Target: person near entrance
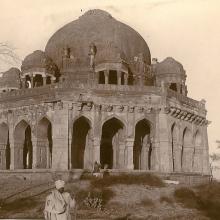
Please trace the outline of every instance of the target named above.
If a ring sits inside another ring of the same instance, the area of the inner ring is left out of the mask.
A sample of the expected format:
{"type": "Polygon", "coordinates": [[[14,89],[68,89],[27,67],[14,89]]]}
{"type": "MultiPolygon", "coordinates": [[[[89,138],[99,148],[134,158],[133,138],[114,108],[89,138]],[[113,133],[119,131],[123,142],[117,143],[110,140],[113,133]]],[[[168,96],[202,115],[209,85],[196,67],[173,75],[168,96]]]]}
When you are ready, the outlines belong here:
{"type": "MultiPolygon", "coordinates": [[[[76,207],[76,203],[75,199],[72,199],[69,193],[64,191],[64,187],[65,183],[63,180],[57,180],[55,183],[55,188],[56,189],[52,190],[51,194],[47,196],[45,205],[44,214],[45,220],[71,220],[70,210],[76,207]]],[[[76,219],[76,213],[74,213],[75,217],[74,219],[76,219]]]]}
{"type": "Polygon", "coordinates": [[[100,173],[101,169],[101,165],[96,161],[94,163],[93,172],[92,172],[94,176],[99,177],[101,176],[101,171],[100,173]]]}

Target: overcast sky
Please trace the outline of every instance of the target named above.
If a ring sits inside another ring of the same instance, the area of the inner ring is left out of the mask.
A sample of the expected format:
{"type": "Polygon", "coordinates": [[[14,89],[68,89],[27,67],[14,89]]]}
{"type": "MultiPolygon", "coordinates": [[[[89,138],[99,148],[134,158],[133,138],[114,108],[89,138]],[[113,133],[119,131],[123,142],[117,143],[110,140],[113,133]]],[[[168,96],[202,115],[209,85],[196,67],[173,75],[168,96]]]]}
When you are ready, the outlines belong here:
{"type": "MultiPolygon", "coordinates": [[[[16,52],[21,59],[35,50],[44,50],[47,42],[51,35],[58,29],[67,23],[76,19],[88,10],[96,8],[107,10],[114,18],[127,24],[140,33],[146,41],[150,49],[152,57],[156,57],[161,61],[170,55],[183,64],[187,74],[187,82],[190,97],[197,100],[205,99],[208,112],[207,119],[213,122],[208,127],[210,152],[217,147],[215,141],[220,138],[220,78],[220,0],[140,0],[136,1],[130,0],[82,0],[78,1],[68,0],[0,0],[0,6],[1,10],[0,17],[0,42],[7,42],[17,48],[16,52]]],[[[4,71],[11,66],[0,63],[0,71],[4,71]]]]}

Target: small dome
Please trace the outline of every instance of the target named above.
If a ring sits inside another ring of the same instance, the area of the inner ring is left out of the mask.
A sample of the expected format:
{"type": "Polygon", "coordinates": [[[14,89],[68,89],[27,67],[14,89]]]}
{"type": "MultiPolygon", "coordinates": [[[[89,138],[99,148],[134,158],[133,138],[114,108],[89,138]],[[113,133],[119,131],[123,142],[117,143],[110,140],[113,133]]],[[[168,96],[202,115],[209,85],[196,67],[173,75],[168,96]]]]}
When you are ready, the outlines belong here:
{"type": "Polygon", "coordinates": [[[11,68],[7,71],[2,73],[1,77],[0,78],[0,86],[1,90],[4,89],[20,89],[21,84],[20,77],[21,72],[20,71],[18,68],[13,68],[15,67],[11,68]]]}
{"type": "Polygon", "coordinates": [[[78,65],[85,66],[89,66],[89,59],[88,55],[89,51],[89,47],[92,43],[96,46],[97,50],[95,62],[100,62],[105,59],[110,60],[119,53],[125,60],[125,55],[128,63],[134,59],[134,57],[141,53],[143,54],[145,62],[150,65],[151,61],[151,57],[149,49],[147,44],[144,40],[139,33],[127,25],[120,22],[115,19],[108,13],[99,9],[95,9],[87,12],[76,20],[71,22],[60,29],[51,37],[46,46],[45,51],[47,55],[51,57],[60,69],[62,66],[62,61],[64,48],[68,46],[70,50],[71,56],[78,59],[78,65]],[[106,48],[112,47],[113,44],[113,52],[108,52],[106,48]]]}
{"type": "Polygon", "coordinates": [[[171,57],[168,57],[161,62],[156,64],[156,74],[178,74],[182,75],[183,73],[185,76],[185,71],[182,64],[177,61],[171,57]]]}
{"type": "Polygon", "coordinates": [[[21,69],[23,73],[31,71],[40,71],[38,72],[44,71],[51,74],[56,75],[58,71],[57,67],[49,56],[46,55],[45,52],[41,51],[42,50],[37,50],[27,56],[25,58],[22,63],[21,69]]]}

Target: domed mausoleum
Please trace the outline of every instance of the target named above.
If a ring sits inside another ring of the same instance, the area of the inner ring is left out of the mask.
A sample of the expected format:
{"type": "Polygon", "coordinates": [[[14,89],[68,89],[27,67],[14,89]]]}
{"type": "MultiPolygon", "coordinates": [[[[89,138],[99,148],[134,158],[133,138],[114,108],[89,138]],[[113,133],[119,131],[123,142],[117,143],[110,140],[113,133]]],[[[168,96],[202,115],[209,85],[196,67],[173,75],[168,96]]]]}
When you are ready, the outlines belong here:
{"type": "Polygon", "coordinates": [[[71,22],[58,30],[49,40],[44,51],[37,50],[26,56],[21,65],[21,70],[12,68],[0,76],[0,169],[4,170],[24,172],[26,168],[31,172],[43,171],[48,172],[52,170],[70,172],[83,169],[92,170],[95,161],[100,163],[103,168],[106,164],[112,172],[117,171],[144,172],[153,171],[162,175],[169,175],[170,178],[184,180],[198,180],[210,177],[209,165],[206,110],[204,100],[197,101],[187,97],[186,74],[183,65],[171,57],[166,58],[160,62],[155,58],[151,59],[149,47],[143,38],[131,27],[118,21],[105,11],[99,10],[90,10],[76,20],[71,22]]]}

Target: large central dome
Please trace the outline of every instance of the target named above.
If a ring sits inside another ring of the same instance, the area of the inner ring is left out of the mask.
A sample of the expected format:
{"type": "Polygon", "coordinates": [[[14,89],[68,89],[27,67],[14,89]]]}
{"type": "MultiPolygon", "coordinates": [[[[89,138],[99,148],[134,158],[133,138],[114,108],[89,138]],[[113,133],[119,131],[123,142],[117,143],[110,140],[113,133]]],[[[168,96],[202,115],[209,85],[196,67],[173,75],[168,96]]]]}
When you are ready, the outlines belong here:
{"type": "Polygon", "coordinates": [[[150,64],[151,60],[150,52],[148,46],[142,37],[134,30],[130,27],[120,22],[113,18],[110,14],[106,12],[101,10],[95,9],[87,12],[76,20],[71,22],[60,29],[51,37],[46,46],[45,51],[48,56],[52,58],[55,63],[61,68],[63,52],[65,47],[69,47],[71,52],[71,58],[79,60],[77,61],[80,65],[84,65],[88,64],[88,59],[89,47],[92,43],[96,45],[97,51],[97,57],[103,56],[103,51],[107,51],[112,49],[122,55],[123,59],[128,63],[132,62],[135,56],[137,56],[142,53],[146,64],[150,64]]]}

